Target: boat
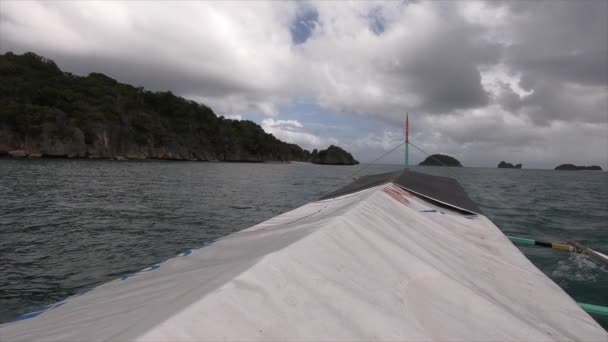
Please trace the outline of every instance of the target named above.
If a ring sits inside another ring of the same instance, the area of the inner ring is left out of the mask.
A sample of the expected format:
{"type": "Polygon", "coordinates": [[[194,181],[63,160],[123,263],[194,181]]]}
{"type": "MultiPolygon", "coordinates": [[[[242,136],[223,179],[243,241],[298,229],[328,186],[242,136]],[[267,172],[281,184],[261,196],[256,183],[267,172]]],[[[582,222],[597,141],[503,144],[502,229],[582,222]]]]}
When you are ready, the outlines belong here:
{"type": "Polygon", "coordinates": [[[241,231],[184,252],[174,258],[109,282],[0,326],[0,341],[42,340],[49,341],[93,340],[102,341],[140,341],[267,340],[280,341],[343,340],[400,340],[533,341],[558,340],[608,341],[608,333],[561,288],[532,264],[467,195],[455,179],[406,171],[360,177],[349,185],[308,204],[241,231]]]}

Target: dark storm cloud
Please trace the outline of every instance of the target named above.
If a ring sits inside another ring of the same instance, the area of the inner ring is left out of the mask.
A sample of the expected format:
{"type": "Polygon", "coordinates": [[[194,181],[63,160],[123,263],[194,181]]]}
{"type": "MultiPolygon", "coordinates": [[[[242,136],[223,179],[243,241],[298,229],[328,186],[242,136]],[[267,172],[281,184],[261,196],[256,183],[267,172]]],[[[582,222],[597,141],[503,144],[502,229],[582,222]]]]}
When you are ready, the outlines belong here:
{"type": "MultiPolygon", "coordinates": [[[[517,68],[525,72],[527,78],[540,79],[552,81],[560,81],[571,82],[586,85],[608,85],[608,50],[600,46],[594,48],[592,45],[588,50],[580,52],[573,52],[567,55],[553,55],[538,57],[527,57],[525,53],[521,53],[522,57],[510,61],[512,66],[517,68]]],[[[527,82],[533,83],[534,79],[527,82]]]]}
{"type": "Polygon", "coordinates": [[[510,20],[505,30],[508,42],[505,46],[502,61],[510,71],[520,75],[520,86],[527,91],[532,92],[530,96],[521,96],[508,87],[504,87],[497,100],[506,110],[529,117],[535,125],[544,126],[555,120],[601,123],[607,123],[608,100],[608,1],[568,1],[544,2],[506,2],[511,14],[510,20]]]}
{"type": "MultiPolygon", "coordinates": [[[[217,112],[245,116],[252,112],[261,117],[279,114],[281,105],[307,101],[323,110],[346,116],[361,115],[400,128],[406,111],[423,121],[417,128],[427,133],[419,136],[435,148],[452,151],[461,148],[489,159],[493,151],[480,151],[485,147],[506,153],[530,153],[527,158],[559,158],[559,152],[593,160],[595,153],[575,149],[570,142],[605,150],[608,139],[608,1],[585,1],[395,2],[257,2],[253,3],[199,2],[23,2],[1,1],[0,6],[0,51],[34,52],[55,60],[62,69],[79,74],[101,72],[120,81],[159,91],[167,90],[210,104],[217,112]],[[523,148],[526,144],[537,146],[533,153],[523,148]]],[[[381,138],[374,148],[382,149],[390,145],[381,138]]]]}
{"type": "Polygon", "coordinates": [[[428,40],[410,49],[407,41],[403,42],[402,51],[403,56],[407,56],[407,60],[398,67],[390,68],[391,76],[396,78],[395,83],[400,83],[404,90],[415,94],[422,99],[422,104],[410,109],[431,113],[447,114],[455,110],[477,108],[489,104],[490,95],[483,87],[481,81],[480,67],[499,63],[503,48],[501,44],[489,41],[484,38],[485,31],[483,27],[466,22],[463,18],[452,13],[448,13],[442,16],[441,26],[428,40]]]}
{"type": "Polygon", "coordinates": [[[476,108],[489,104],[489,95],[482,85],[479,66],[486,64],[493,64],[498,62],[500,55],[500,49],[498,45],[487,42],[475,42],[475,36],[469,34],[474,30],[464,29],[443,32],[438,38],[416,54],[415,62],[407,68],[407,73],[402,76],[410,79],[414,92],[423,97],[424,101],[420,109],[436,113],[445,113],[460,109],[476,108]]]}
{"type": "Polygon", "coordinates": [[[537,125],[545,125],[554,120],[573,121],[592,123],[607,123],[608,107],[607,97],[604,90],[594,91],[585,88],[571,87],[558,83],[543,82],[534,86],[534,93],[527,97],[521,100],[520,107],[537,125]]]}

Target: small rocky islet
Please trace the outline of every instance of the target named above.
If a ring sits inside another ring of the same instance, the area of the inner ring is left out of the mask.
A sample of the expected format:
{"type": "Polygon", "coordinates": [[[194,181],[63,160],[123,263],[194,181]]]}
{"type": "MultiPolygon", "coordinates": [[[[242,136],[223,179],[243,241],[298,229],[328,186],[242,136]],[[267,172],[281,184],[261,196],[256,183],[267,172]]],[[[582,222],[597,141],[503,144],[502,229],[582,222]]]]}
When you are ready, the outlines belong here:
{"type": "Polygon", "coordinates": [[[564,171],[582,171],[586,170],[593,171],[602,171],[601,167],[596,165],[588,166],[579,166],[572,164],[562,164],[558,166],[553,170],[564,171]]]}
{"type": "Polygon", "coordinates": [[[134,159],[252,162],[286,162],[295,161],[329,164],[353,165],[358,163],[349,153],[334,145],[314,155],[309,151],[295,144],[286,143],[267,133],[256,123],[246,120],[232,120],[216,114],[208,106],[176,96],[170,92],[154,92],[122,83],[100,73],[92,73],[87,76],[79,76],[63,71],[51,60],[30,52],[19,55],[8,52],[0,55],[0,149],[0,155],[16,158],[77,158],[122,160],[134,159]]]}
{"type": "Polygon", "coordinates": [[[332,145],[326,149],[321,151],[313,150],[312,155],[311,162],[315,164],[336,165],[355,165],[359,163],[351,154],[341,148],[337,146],[332,145]]]}
{"type": "Polygon", "coordinates": [[[516,169],[520,169],[522,168],[522,164],[520,163],[515,165],[510,163],[504,162],[506,161],[501,161],[497,166],[497,168],[507,168],[516,169]]]}
{"type": "Polygon", "coordinates": [[[462,167],[462,164],[455,158],[447,155],[439,154],[434,154],[429,156],[423,161],[418,166],[434,166],[455,167],[462,167]]]}

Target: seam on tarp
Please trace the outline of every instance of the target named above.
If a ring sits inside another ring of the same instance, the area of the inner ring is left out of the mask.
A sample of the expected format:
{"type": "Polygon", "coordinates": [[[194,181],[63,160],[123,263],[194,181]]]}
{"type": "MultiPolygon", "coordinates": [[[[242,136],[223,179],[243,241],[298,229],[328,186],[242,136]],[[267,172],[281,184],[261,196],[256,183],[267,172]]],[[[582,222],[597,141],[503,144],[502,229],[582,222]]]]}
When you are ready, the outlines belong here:
{"type": "Polygon", "coordinates": [[[417,192],[397,183],[391,183],[399,187],[404,190],[409,192],[424,200],[429,200],[456,210],[456,211],[463,212],[476,215],[483,215],[483,214],[467,209],[462,208],[458,206],[445,202],[424,194],[417,192]]]}

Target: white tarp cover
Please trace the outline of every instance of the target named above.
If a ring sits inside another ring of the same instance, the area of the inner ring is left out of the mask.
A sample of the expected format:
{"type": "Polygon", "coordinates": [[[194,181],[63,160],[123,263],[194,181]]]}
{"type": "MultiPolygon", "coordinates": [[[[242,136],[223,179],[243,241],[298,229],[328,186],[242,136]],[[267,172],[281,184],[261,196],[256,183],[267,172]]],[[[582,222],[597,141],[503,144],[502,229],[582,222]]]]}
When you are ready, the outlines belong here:
{"type": "Polygon", "coordinates": [[[70,298],[27,319],[0,326],[0,341],[37,340],[69,341],[116,340],[161,341],[242,340],[412,340],[521,341],[566,340],[608,341],[608,334],[557,285],[536,268],[484,215],[465,215],[435,206],[406,192],[394,184],[386,184],[340,197],[314,202],[135,274],[102,285],[87,293],[70,298]]]}

